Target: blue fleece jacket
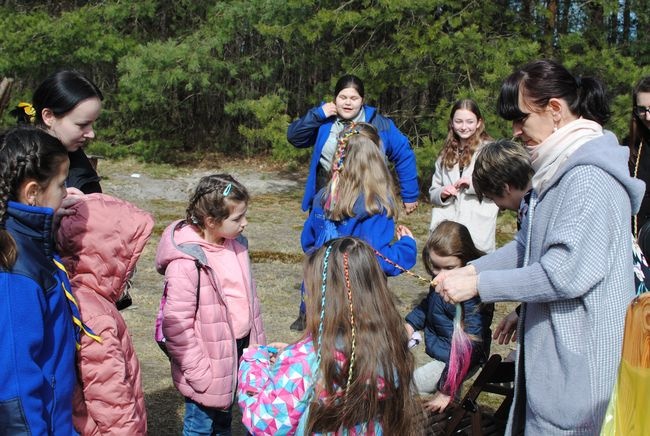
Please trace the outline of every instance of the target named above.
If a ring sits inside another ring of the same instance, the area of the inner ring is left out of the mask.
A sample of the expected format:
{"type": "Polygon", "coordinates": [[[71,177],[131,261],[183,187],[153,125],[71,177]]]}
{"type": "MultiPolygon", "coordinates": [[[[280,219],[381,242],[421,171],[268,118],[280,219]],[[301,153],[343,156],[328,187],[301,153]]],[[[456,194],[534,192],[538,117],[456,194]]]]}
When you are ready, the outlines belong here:
{"type": "MultiPolygon", "coordinates": [[[[436,293],[434,289],[430,287],[429,294],[406,317],[406,321],[413,327],[415,331],[424,330],[425,352],[431,357],[446,364],[443,372],[438,383],[438,390],[441,390],[447,377],[453,332],[453,322],[455,314],[455,305],[444,301],[440,295],[436,293]]],[[[489,354],[491,339],[491,333],[490,326],[492,321],[494,308],[494,304],[481,305],[481,300],[476,297],[463,303],[464,317],[464,331],[475,338],[472,342],[472,352],[470,368],[485,362],[489,354]]]]}
{"type": "MultiPolygon", "coordinates": [[[[318,248],[333,237],[353,236],[363,240],[388,259],[404,268],[408,269],[414,266],[416,262],[417,252],[416,241],[409,236],[405,236],[391,244],[395,233],[395,224],[393,218],[389,217],[385,213],[370,215],[366,212],[364,206],[365,202],[362,196],[356,200],[353,210],[354,216],[340,221],[332,221],[328,219],[323,208],[325,189],[321,189],[313,201],[310,213],[304,225],[301,236],[301,244],[305,254],[318,248]]],[[[379,263],[386,275],[391,276],[399,275],[402,271],[387,262],[378,256],[379,263]]]]}
{"type": "MultiPolygon", "coordinates": [[[[401,197],[403,202],[416,202],[419,196],[416,162],[414,153],[407,138],[399,130],[391,120],[378,114],[376,108],[364,105],[366,121],[376,127],[381,138],[386,156],[394,165],[399,180],[401,197]]],[[[297,148],[304,148],[314,146],[302,204],[302,210],[307,212],[316,193],[316,185],[317,169],[323,148],[329,136],[331,128],[337,117],[326,117],[321,105],[310,109],[305,116],[296,120],[290,124],[287,134],[288,141],[297,148]]]]}
{"type": "Polygon", "coordinates": [[[53,249],[52,226],[53,210],[49,208],[27,206],[19,203],[9,202],[5,227],[16,242],[18,254],[17,261],[9,272],[5,269],[0,271],[0,324],[3,329],[0,347],[0,429],[8,434],[59,435],[77,434],[72,427],[72,395],[75,382],[75,344],[73,324],[70,311],[62,286],[71,289],[66,275],[54,265],[53,259],[59,260],[53,249]]]}

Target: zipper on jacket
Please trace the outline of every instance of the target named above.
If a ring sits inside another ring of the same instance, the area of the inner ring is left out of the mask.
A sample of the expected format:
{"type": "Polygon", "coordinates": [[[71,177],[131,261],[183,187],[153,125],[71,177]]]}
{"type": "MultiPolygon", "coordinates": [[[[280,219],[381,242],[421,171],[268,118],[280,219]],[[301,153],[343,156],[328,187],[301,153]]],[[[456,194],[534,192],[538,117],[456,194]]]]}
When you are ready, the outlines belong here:
{"type": "Polygon", "coordinates": [[[50,411],[50,415],[49,434],[54,434],[54,418],[56,410],[56,379],[54,375],[51,376],[52,399],[52,406],[50,411]]]}

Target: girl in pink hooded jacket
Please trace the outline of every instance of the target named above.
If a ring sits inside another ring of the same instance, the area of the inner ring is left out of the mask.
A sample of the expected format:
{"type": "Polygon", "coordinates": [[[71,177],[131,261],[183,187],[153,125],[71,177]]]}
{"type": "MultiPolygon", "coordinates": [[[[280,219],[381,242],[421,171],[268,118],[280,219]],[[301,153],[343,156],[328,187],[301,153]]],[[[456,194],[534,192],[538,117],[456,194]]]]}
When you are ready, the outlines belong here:
{"type": "Polygon", "coordinates": [[[77,299],[82,320],[101,340],[94,340],[86,335],[82,335],[80,347],[77,352],[77,365],[80,384],[75,391],[73,399],[73,425],[83,435],[127,435],[138,436],[147,434],[147,419],[141,377],[140,365],[126,324],[115,304],[122,294],[140,256],[152,232],[154,221],[151,215],[129,203],[103,194],[89,194],[72,206],[74,214],[63,217],[57,236],[63,261],[68,271],[73,292],[77,299]]]}
{"type": "Polygon", "coordinates": [[[186,219],[172,223],[163,233],[156,255],[156,265],[159,272],[165,275],[165,299],[162,308],[162,331],[171,363],[172,375],[176,387],[185,398],[184,435],[201,434],[230,435],[232,416],[231,412],[237,380],[238,362],[244,348],[250,344],[265,344],[265,338],[261,317],[260,306],[251,272],[246,239],[241,235],[247,224],[246,215],[249,197],[245,188],[228,174],[218,174],[204,177],[200,180],[188,206],[186,219]]]}

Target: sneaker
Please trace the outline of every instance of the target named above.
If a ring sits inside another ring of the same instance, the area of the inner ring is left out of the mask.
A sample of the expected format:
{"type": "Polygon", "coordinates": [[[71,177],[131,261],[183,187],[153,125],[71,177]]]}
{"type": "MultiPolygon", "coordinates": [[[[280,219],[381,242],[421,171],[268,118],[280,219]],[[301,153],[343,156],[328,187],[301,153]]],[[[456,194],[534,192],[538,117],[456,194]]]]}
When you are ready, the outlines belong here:
{"type": "Polygon", "coordinates": [[[298,317],[290,326],[290,330],[299,331],[304,331],[306,327],[306,317],[305,313],[301,312],[300,312],[298,317]]]}

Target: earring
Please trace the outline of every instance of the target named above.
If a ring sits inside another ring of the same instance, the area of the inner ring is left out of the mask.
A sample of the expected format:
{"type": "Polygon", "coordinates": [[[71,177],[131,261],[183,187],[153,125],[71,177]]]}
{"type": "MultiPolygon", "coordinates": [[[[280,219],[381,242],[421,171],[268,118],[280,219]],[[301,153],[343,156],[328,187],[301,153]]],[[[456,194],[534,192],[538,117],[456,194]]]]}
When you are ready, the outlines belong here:
{"type": "Polygon", "coordinates": [[[554,124],[553,131],[554,133],[557,132],[558,129],[557,124],[554,124]]]}

